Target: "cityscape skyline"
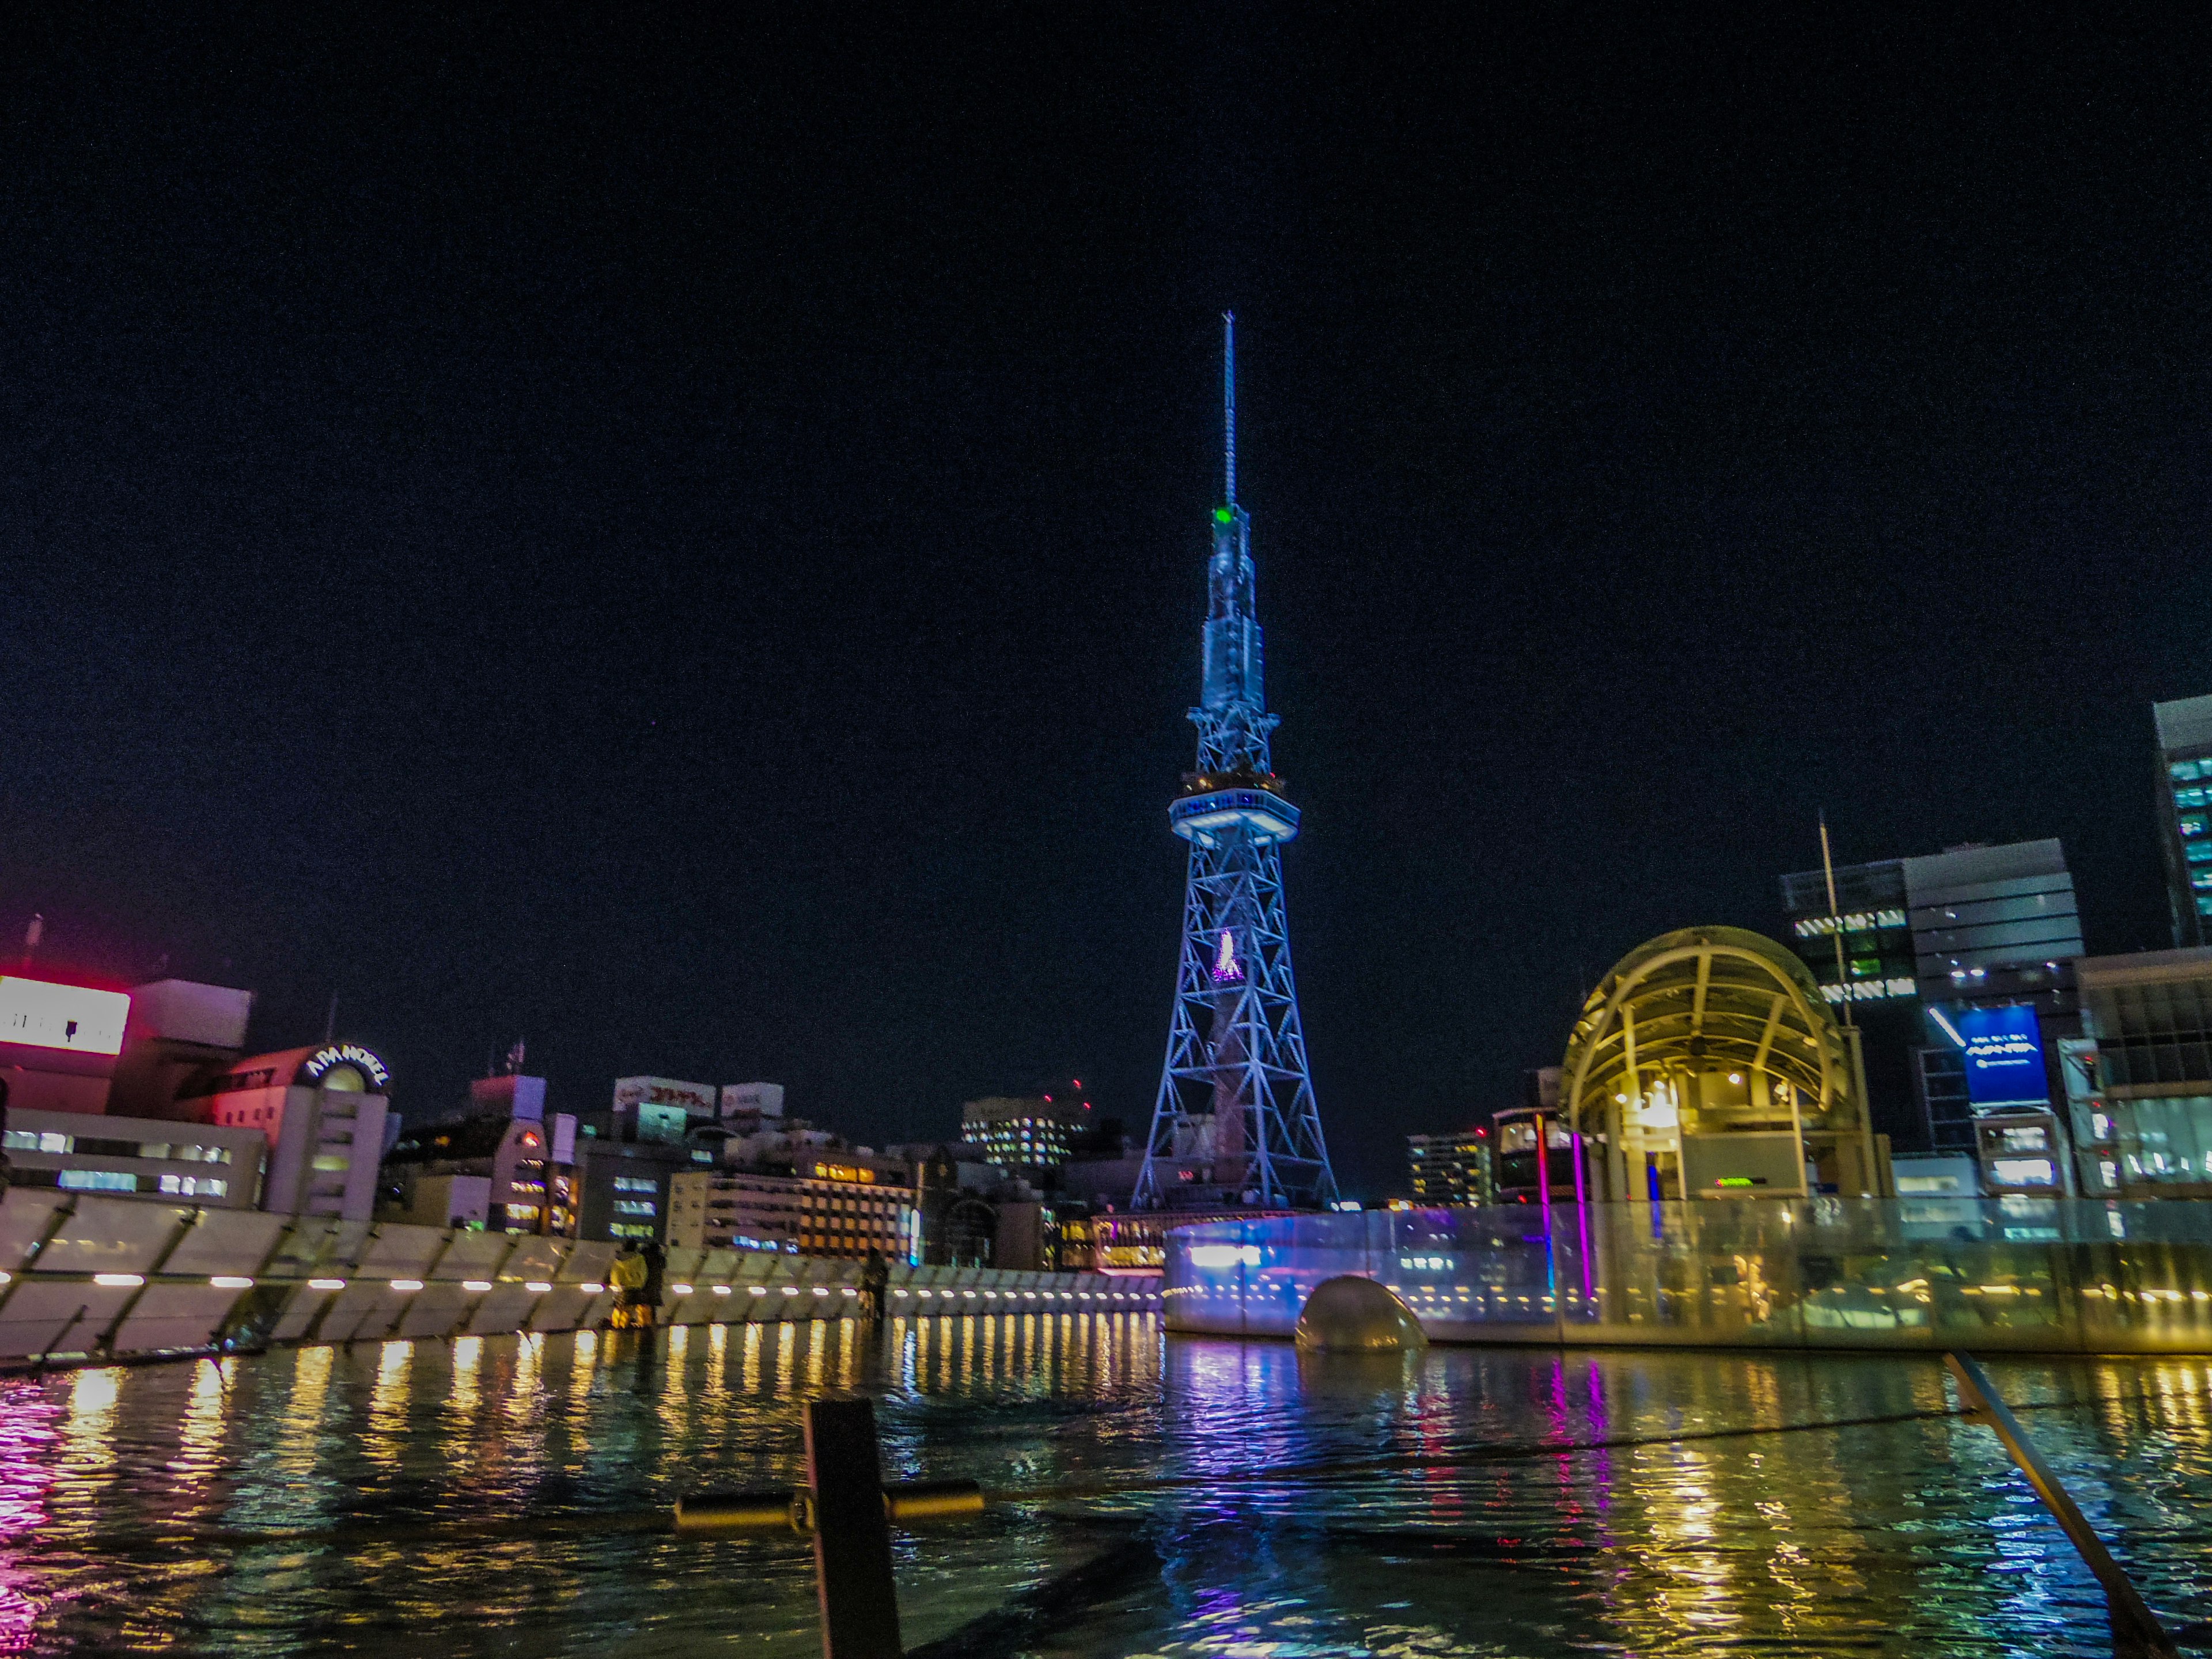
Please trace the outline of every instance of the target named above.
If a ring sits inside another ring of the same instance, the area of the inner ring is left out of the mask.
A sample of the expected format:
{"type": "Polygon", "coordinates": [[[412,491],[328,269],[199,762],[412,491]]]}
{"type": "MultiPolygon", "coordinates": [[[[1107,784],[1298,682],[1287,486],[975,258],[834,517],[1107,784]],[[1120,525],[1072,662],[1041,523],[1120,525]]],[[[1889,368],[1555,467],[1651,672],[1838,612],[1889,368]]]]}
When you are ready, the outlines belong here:
{"type": "Polygon", "coordinates": [[[23,132],[68,138],[21,167],[10,309],[40,322],[6,418],[21,463],[0,501],[16,598],[0,621],[11,664],[0,936],[46,917],[43,963],[255,987],[263,1047],[345,1029],[392,1057],[409,1106],[452,1098],[518,1032],[558,1089],[636,1073],[772,1076],[865,1139],[918,1138],[974,1097],[1071,1071],[1133,1127],[1153,1092],[1182,860],[1158,832],[1158,783],[1185,767],[1196,518],[1211,506],[1212,318],[1233,302],[1252,344],[1246,492],[1266,506],[1276,704],[1297,729],[1299,986],[1332,1154],[1348,1188],[1390,1179],[1407,1132],[1446,1130],[1513,1098],[1523,1067],[1557,1063],[1580,990],[1638,941],[1683,925],[1779,929],[1774,878],[1814,864],[1824,807],[1843,863],[2052,836],[2063,842],[2092,953],[2166,942],[2149,704],[2212,690],[2198,470],[2194,120],[2157,90],[2194,48],[2042,20],[2026,62],[1984,63],[1973,30],[1916,34],[1906,67],[1881,23],[1759,24],[1725,77],[1659,33],[1565,42],[1624,127],[1592,130],[1543,27],[1376,41],[1318,23],[1220,42],[1174,22],[1079,65],[1018,27],[1011,46],[890,33],[798,60],[787,82],[726,105],[748,40],[714,35],[609,89],[574,73],[602,42],[533,52],[441,24],[300,56],[302,35],[81,18],[24,58],[23,132]],[[421,70],[444,51],[514,77],[532,195],[512,200],[484,179],[509,120],[421,70]],[[908,75],[988,89],[994,141],[945,128],[908,75]],[[175,73],[106,85],[90,68],[121,56],[175,73]],[[1211,93],[1228,72],[1249,100],[1233,120],[1211,93]]]}

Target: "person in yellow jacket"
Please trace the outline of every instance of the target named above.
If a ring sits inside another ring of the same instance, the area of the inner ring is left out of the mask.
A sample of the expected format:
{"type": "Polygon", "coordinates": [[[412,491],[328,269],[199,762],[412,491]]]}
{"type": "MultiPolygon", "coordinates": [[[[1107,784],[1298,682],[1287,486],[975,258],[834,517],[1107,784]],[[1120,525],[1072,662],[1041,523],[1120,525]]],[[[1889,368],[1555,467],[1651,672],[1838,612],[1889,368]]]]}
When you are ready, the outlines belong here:
{"type": "Polygon", "coordinates": [[[614,1328],[627,1328],[651,1322],[642,1301],[648,1273],[647,1264],[634,1242],[625,1242],[611,1266],[608,1281],[617,1292],[617,1306],[611,1321],[614,1328]]]}

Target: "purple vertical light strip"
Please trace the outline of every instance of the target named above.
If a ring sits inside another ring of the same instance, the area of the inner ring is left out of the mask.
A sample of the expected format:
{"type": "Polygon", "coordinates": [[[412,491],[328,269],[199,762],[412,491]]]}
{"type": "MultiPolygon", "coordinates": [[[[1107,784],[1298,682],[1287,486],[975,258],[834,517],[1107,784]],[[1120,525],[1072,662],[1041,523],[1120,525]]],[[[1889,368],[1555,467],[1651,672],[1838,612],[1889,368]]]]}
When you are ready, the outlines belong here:
{"type": "Polygon", "coordinates": [[[1585,1311],[1589,1309],[1594,1292],[1590,1264],[1589,1209],[1584,1162],[1584,1142],[1578,1132],[1571,1131],[1571,1155],[1572,1159],[1578,1230],[1581,1273],[1585,1311]]]}

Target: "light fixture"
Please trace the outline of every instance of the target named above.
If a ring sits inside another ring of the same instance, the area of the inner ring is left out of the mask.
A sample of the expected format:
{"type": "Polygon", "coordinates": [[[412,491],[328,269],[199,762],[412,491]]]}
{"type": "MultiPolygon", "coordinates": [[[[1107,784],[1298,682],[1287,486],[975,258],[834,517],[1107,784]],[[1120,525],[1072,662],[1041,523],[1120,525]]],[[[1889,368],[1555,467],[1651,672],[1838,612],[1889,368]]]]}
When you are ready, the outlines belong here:
{"type": "Polygon", "coordinates": [[[602,1294],[605,1288],[603,1284],[594,1282],[580,1285],[580,1289],[585,1293],[594,1296],[602,1294]]]}
{"type": "Polygon", "coordinates": [[[308,1280],[308,1288],[314,1290],[326,1291],[343,1291],[348,1282],[342,1279],[319,1278],[308,1280]]]}
{"type": "Polygon", "coordinates": [[[479,1294],[488,1292],[493,1288],[491,1281],[476,1280],[463,1281],[462,1287],[465,1292],[479,1294]]]}
{"type": "Polygon", "coordinates": [[[255,1281],[250,1277],[224,1275],[211,1277],[209,1282],[212,1288],[239,1290],[252,1288],[255,1281]]]}
{"type": "Polygon", "coordinates": [[[411,1279],[396,1279],[390,1281],[390,1288],[394,1291],[410,1292],[423,1289],[423,1280],[411,1279]]]}
{"type": "Polygon", "coordinates": [[[550,1282],[541,1281],[526,1281],[525,1289],[530,1293],[538,1295],[549,1293],[552,1291],[553,1287],[550,1282]]]}
{"type": "Polygon", "coordinates": [[[106,1288],[138,1288],[144,1284],[143,1276],[133,1273],[104,1273],[94,1274],[93,1282],[95,1285],[106,1288]]]}
{"type": "Polygon", "coordinates": [[[732,1288],[727,1285],[717,1285],[712,1287],[713,1293],[718,1296],[727,1296],[732,1294],[732,1288]]]}
{"type": "Polygon", "coordinates": [[[672,1286],[673,1294],[679,1296],[689,1296],[694,1292],[694,1286],[688,1284],[677,1284],[672,1286]]]}
{"type": "Polygon", "coordinates": [[[767,1287],[760,1285],[749,1286],[749,1293],[754,1296],[760,1296],[764,1297],[767,1293],[767,1287]]]}

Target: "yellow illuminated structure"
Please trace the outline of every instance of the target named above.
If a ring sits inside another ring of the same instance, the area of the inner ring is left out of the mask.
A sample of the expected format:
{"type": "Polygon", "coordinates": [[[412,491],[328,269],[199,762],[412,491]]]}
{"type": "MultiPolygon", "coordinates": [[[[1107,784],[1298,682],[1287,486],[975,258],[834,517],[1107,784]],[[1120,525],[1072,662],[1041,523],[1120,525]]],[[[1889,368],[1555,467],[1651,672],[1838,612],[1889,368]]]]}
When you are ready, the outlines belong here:
{"type": "Polygon", "coordinates": [[[1590,994],[1573,1030],[1563,1066],[1564,1111],[1583,1140],[1581,1181],[1592,1200],[1808,1195],[1808,1164],[1819,1188],[1848,1197],[1889,1195],[1886,1139],[1871,1135],[1854,1030],[1837,1024],[1804,962],[1782,945],[1745,929],[1703,927],[1662,934],[1624,956],[1590,994]]]}

